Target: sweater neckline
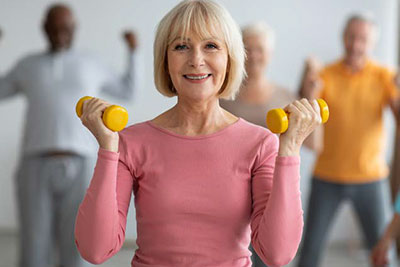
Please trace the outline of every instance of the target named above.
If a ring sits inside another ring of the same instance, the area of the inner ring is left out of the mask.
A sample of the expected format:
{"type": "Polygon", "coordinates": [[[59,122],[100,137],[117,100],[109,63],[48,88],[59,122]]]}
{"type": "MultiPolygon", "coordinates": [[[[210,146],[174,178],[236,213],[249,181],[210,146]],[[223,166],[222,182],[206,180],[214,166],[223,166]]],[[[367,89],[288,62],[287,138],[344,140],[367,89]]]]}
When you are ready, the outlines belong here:
{"type": "Polygon", "coordinates": [[[152,122],[150,120],[146,122],[146,124],[155,129],[165,134],[178,138],[183,139],[194,140],[205,139],[215,137],[220,135],[232,129],[237,127],[243,121],[242,118],[238,118],[238,120],[222,129],[210,134],[201,135],[193,136],[189,136],[176,133],[156,125],[152,122]]]}

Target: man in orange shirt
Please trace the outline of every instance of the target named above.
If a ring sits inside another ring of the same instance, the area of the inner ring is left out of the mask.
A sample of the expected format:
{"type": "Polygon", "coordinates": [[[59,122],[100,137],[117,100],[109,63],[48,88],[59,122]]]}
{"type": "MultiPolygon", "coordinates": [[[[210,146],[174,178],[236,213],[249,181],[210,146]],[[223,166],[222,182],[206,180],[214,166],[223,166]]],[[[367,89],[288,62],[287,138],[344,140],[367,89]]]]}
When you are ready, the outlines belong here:
{"type": "MultiPolygon", "coordinates": [[[[377,30],[375,24],[367,18],[360,15],[354,15],[348,19],[343,33],[344,57],[325,67],[319,73],[311,62],[307,64],[300,89],[300,96],[311,99],[321,97],[327,101],[330,109],[330,120],[324,127],[323,148],[319,155],[316,163],[309,202],[303,246],[300,256],[299,267],[311,267],[318,266],[320,255],[324,246],[326,234],[332,220],[340,204],[345,200],[351,201],[358,216],[365,238],[366,245],[370,250],[378,240],[390,218],[390,206],[389,193],[385,177],[388,175],[388,168],[384,158],[383,143],[383,114],[384,108],[389,106],[397,118],[399,111],[399,100],[396,83],[395,75],[369,58],[370,53],[374,45],[377,30]]],[[[393,257],[391,264],[395,264],[395,257],[393,257]]]]}

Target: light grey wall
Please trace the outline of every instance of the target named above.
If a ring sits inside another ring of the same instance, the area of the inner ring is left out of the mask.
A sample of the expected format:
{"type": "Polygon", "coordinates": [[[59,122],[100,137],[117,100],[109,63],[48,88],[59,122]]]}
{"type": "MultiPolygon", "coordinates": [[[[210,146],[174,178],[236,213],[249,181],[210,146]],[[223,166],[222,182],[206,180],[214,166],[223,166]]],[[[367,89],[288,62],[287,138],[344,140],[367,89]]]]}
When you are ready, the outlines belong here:
{"type": "MultiPolygon", "coordinates": [[[[373,0],[342,0],[330,1],[308,0],[299,1],[293,0],[280,1],[264,0],[220,0],[228,9],[240,25],[257,20],[265,20],[276,30],[277,44],[268,72],[269,78],[294,91],[300,78],[303,60],[311,54],[326,62],[336,59],[342,53],[341,40],[341,29],[347,15],[354,11],[372,12],[381,30],[380,39],[374,54],[375,58],[384,64],[394,65],[396,61],[397,34],[396,30],[397,10],[396,0],[377,1],[373,0]]],[[[167,99],[158,94],[154,88],[152,76],[152,46],[155,26],[163,15],[179,1],[173,0],[158,0],[134,1],[122,0],[108,1],[104,0],[90,1],[69,0],[65,2],[73,7],[79,22],[79,29],[77,33],[75,47],[88,50],[97,54],[117,70],[122,71],[125,61],[125,48],[121,38],[121,30],[131,27],[137,31],[140,43],[139,56],[141,79],[140,87],[133,102],[124,104],[129,110],[132,123],[152,118],[175,103],[175,99],[167,99]]],[[[46,44],[41,29],[41,22],[44,9],[53,1],[43,0],[30,1],[26,0],[0,0],[0,26],[5,34],[0,42],[0,74],[6,73],[18,59],[27,53],[43,50],[46,44]]],[[[13,176],[17,165],[25,108],[25,101],[21,96],[13,99],[0,101],[0,181],[0,229],[17,229],[13,176]]],[[[339,217],[331,235],[336,240],[354,238],[358,236],[352,214],[346,207],[339,217]]],[[[309,175],[313,162],[313,155],[305,149],[302,153],[302,181],[303,199],[307,200],[309,175]]],[[[134,213],[131,209],[128,225],[128,238],[135,237],[134,213]]],[[[391,133],[393,121],[388,116],[387,122],[391,133]]],[[[388,149],[388,158],[392,155],[388,149]]]]}

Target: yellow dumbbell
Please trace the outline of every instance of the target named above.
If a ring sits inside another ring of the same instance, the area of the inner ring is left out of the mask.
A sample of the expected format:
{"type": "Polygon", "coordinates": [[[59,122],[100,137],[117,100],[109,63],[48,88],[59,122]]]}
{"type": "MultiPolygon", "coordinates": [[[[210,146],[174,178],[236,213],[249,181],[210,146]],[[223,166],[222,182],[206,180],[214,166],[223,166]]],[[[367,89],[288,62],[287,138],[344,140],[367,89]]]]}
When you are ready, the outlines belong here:
{"type": "MultiPolygon", "coordinates": [[[[128,113],[126,109],[120,106],[116,105],[112,105],[108,107],[107,107],[104,112],[102,116],[102,119],[106,127],[113,131],[117,132],[120,131],[125,128],[126,125],[128,121],[128,113]]],[[[83,97],[77,102],[76,107],[76,114],[77,114],[79,118],[82,114],[82,110],[83,102],[92,98],[92,97],[88,96],[84,96],[86,97],[83,97]]]]}
{"type": "MultiPolygon", "coordinates": [[[[267,127],[274,133],[283,133],[288,129],[289,121],[288,115],[283,109],[279,108],[278,109],[274,109],[270,110],[267,114],[266,121],[267,127]]],[[[329,117],[329,109],[327,103],[322,99],[317,99],[317,101],[320,107],[320,111],[321,115],[322,123],[326,123],[328,121],[329,117]]]]}

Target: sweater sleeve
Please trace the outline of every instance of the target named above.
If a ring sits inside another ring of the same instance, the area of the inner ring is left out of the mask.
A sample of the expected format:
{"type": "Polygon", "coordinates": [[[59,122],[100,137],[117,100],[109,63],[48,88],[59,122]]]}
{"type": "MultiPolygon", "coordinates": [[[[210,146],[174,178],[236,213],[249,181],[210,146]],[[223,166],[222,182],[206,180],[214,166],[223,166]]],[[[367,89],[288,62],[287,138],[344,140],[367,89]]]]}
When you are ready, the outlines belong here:
{"type": "Polygon", "coordinates": [[[123,161],[119,153],[108,151],[100,148],[98,152],[98,157],[93,177],[90,184],[83,201],[79,208],[75,226],[75,241],[78,249],[83,258],[88,261],[95,264],[99,264],[107,260],[119,251],[124,241],[128,209],[130,203],[134,181],[133,177],[127,166],[123,161]]]}
{"type": "Polygon", "coordinates": [[[133,99],[135,89],[136,89],[138,82],[137,83],[138,78],[137,71],[138,71],[135,52],[130,52],[127,58],[128,60],[126,70],[123,75],[118,75],[111,69],[105,66],[100,66],[99,63],[100,74],[104,79],[101,89],[101,91],[111,96],[116,97],[122,100],[129,100],[133,99]]]}
{"type": "Polygon", "coordinates": [[[253,207],[251,221],[252,236],[251,237],[253,247],[262,260],[269,266],[282,266],[287,264],[294,258],[301,240],[303,225],[303,212],[301,204],[299,164],[300,166],[300,161],[299,157],[278,157],[277,154],[279,144],[276,135],[271,135],[264,140],[252,171],[252,193],[253,207]]]}
{"type": "Polygon", "coordinates": [[[8,74],[3,77],[0,77],[0,100],[10,97],[14,96],[21,92],[19,84],[21,74],[23,74],[22,67],[22,63],[18,63],[17,66],[12,69],[8,74]]]}

